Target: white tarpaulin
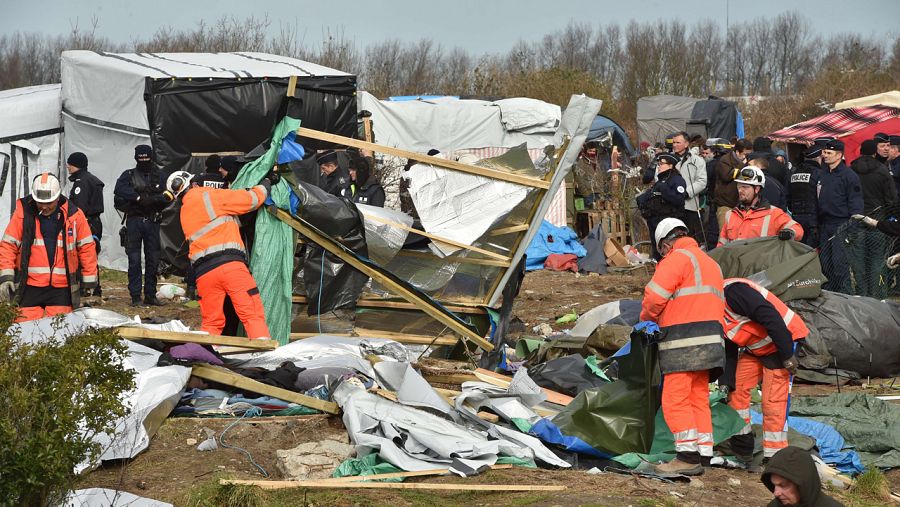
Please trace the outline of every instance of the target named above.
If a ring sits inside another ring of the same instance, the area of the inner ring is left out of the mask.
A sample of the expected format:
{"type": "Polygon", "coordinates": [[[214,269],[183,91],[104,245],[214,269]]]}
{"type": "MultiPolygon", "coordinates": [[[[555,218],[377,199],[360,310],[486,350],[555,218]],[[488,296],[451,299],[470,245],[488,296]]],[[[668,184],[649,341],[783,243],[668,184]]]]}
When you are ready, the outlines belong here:
{"type": "MultiPolygon", "coordinates": [[[[90,51],[64,51],[61,58],[62,102],[65,153],[80,151],[88,156],[90,170],[105,183],[102,249],[98,259],[102,266],[123,270],[127,269],[127,259],[117,233],[121,226],[121,218],[113,206],[114,183],[123,170],[134,167],[134,146],[141,144],[151,144],[151,132],[155,127],[153,119],[148,117],[148,103],[145,96],[152,81],[172,79],[220,79],[226,87],[230,81],[237,86],[243,78],[285,78],[295,75],[302,77],[319,76],[348,76],[343,72],[291,58],[268,54],[247,52],[225,53],[126,53],[118,54],[90,51]]],[[[240,122],[244,114],[258,114],[241,109],[239,94],[235,91],[235,106],[223,114],[234,115],[234,122],[240,122]]]]}
{"type": "MultiPolygon", "coordinates": [[[[30,180],[37,174],[48,171],[60,177],[60,159],[61,101],[59,83],[0,91],[0,230],[4,230],[13,213],[16,199],[26,196],[30,187],[30,180]]],[[[64,174],[60,179],[65,180],[64,174]]]]}
{"type": "Polygon", "coordinates": [[[73,491],[65,500],[64,507],[173,507],[170,503],[154,500],[138,496],[127,492],[103,488],[90,488],[73,491]]]}

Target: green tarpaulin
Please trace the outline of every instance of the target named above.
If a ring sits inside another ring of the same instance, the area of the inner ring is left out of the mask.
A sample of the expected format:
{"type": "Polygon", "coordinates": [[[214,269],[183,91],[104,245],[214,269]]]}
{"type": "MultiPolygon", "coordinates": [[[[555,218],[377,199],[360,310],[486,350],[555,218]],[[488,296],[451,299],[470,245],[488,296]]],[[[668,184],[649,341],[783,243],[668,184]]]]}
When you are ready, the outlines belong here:
{"type": "MultiPolygon", "coordinates": [[[[273,339],[277,340],[282,345],[289,344],[291,308],[291,281],[295,242],[294,232],[291,228],[267,212],[259,212],[256,217],[254,243],[251,251],[250,269],[258,286],[266,315],[266,322],[273,339]]],[[[246,189],[256,185],[275,165],[283,139],[291,132],[298,129],[301,122],[297,119],[286,117],[279,122],[273,133],[271,145],[263,156],[245,165],[241,170],[231,188],[246,189]]],[[[285,210],[289,209],[290,188],[285,180],[278,184],[272,187],[271,197],[277,207],[285,210]]]]}

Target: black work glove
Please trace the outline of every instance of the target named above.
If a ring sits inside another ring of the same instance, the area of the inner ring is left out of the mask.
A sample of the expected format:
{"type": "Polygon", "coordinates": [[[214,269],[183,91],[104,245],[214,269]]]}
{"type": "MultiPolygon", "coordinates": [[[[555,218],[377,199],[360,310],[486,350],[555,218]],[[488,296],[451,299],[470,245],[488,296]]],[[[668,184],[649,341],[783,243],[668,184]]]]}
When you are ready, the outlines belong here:
{"type": "Polygon", "coordinates": [[[266,177],[260,181],[259,185],[263,186],[266,191],[266,196],[268,197],[271,193],[271,184],[270,180],[266,177]]]}
{"type": "Polygon", "coordinates": [[[792,375],[796,375],[797,371],[799,367],[799,363],[796,356],[792,356],[792,357],[784,361],[783,364],[784,368],[792,375]]]}
{"type": "Polygon", "coordinates": [[[794,235],[793,231],[789,229],[783,229],[778,232],[778,238],[781,240],[785,241],[793,239],[794,235]]]}
{"type": "Polygon", "coordinates": [[[727,385],[723,384],[719,384],[717,389],[723,396],[724,394],[726,401],[728,396],[731,391],[731,388],[727,385]]]}
{"type": "Polygon", "coordinates": [[[273,186],[277,185],[281,180],[281,176],[273,170],[266,174],[265,178],[269,180],[270,184],[273,186]]]}

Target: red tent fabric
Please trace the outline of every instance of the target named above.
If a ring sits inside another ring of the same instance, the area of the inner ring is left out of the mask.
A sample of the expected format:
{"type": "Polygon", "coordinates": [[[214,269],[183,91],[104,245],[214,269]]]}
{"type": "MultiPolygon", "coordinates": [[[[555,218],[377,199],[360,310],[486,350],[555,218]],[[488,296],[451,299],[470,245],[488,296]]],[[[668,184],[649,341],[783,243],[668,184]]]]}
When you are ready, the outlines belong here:
{"type": "Polygon", "coordinates": [[[822,137],[836,137],[845,143],[845,160],[849,163],[858,157],[860,144],[864,141],[872,138],[877,132],[882,132],[892,135],[900,135],[900,108],[879,105],[866,107],[842,109],[790,126],[772,133],[767,136],[774,141],[781,141],[787,143],[812,144],[815,138],[822,137]]]}

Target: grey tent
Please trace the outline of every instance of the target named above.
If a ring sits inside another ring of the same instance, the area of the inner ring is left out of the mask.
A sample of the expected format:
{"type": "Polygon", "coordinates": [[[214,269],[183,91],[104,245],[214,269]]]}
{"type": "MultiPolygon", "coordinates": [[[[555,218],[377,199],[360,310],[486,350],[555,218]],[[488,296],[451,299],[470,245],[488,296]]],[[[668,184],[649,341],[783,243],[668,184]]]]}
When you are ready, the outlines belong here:
{"type": "Polygon", "coordinates": [[[666,95],[639,98],[637,106],[637,116],[639,141],[652,144],[665,138],[665,136],[674,132],[685,131],[691,134],[699,134],[705,138],[716,137],[728,139],[743,133],[742,122],[735,103],[712,97],[705,99],[666,95]]]}

